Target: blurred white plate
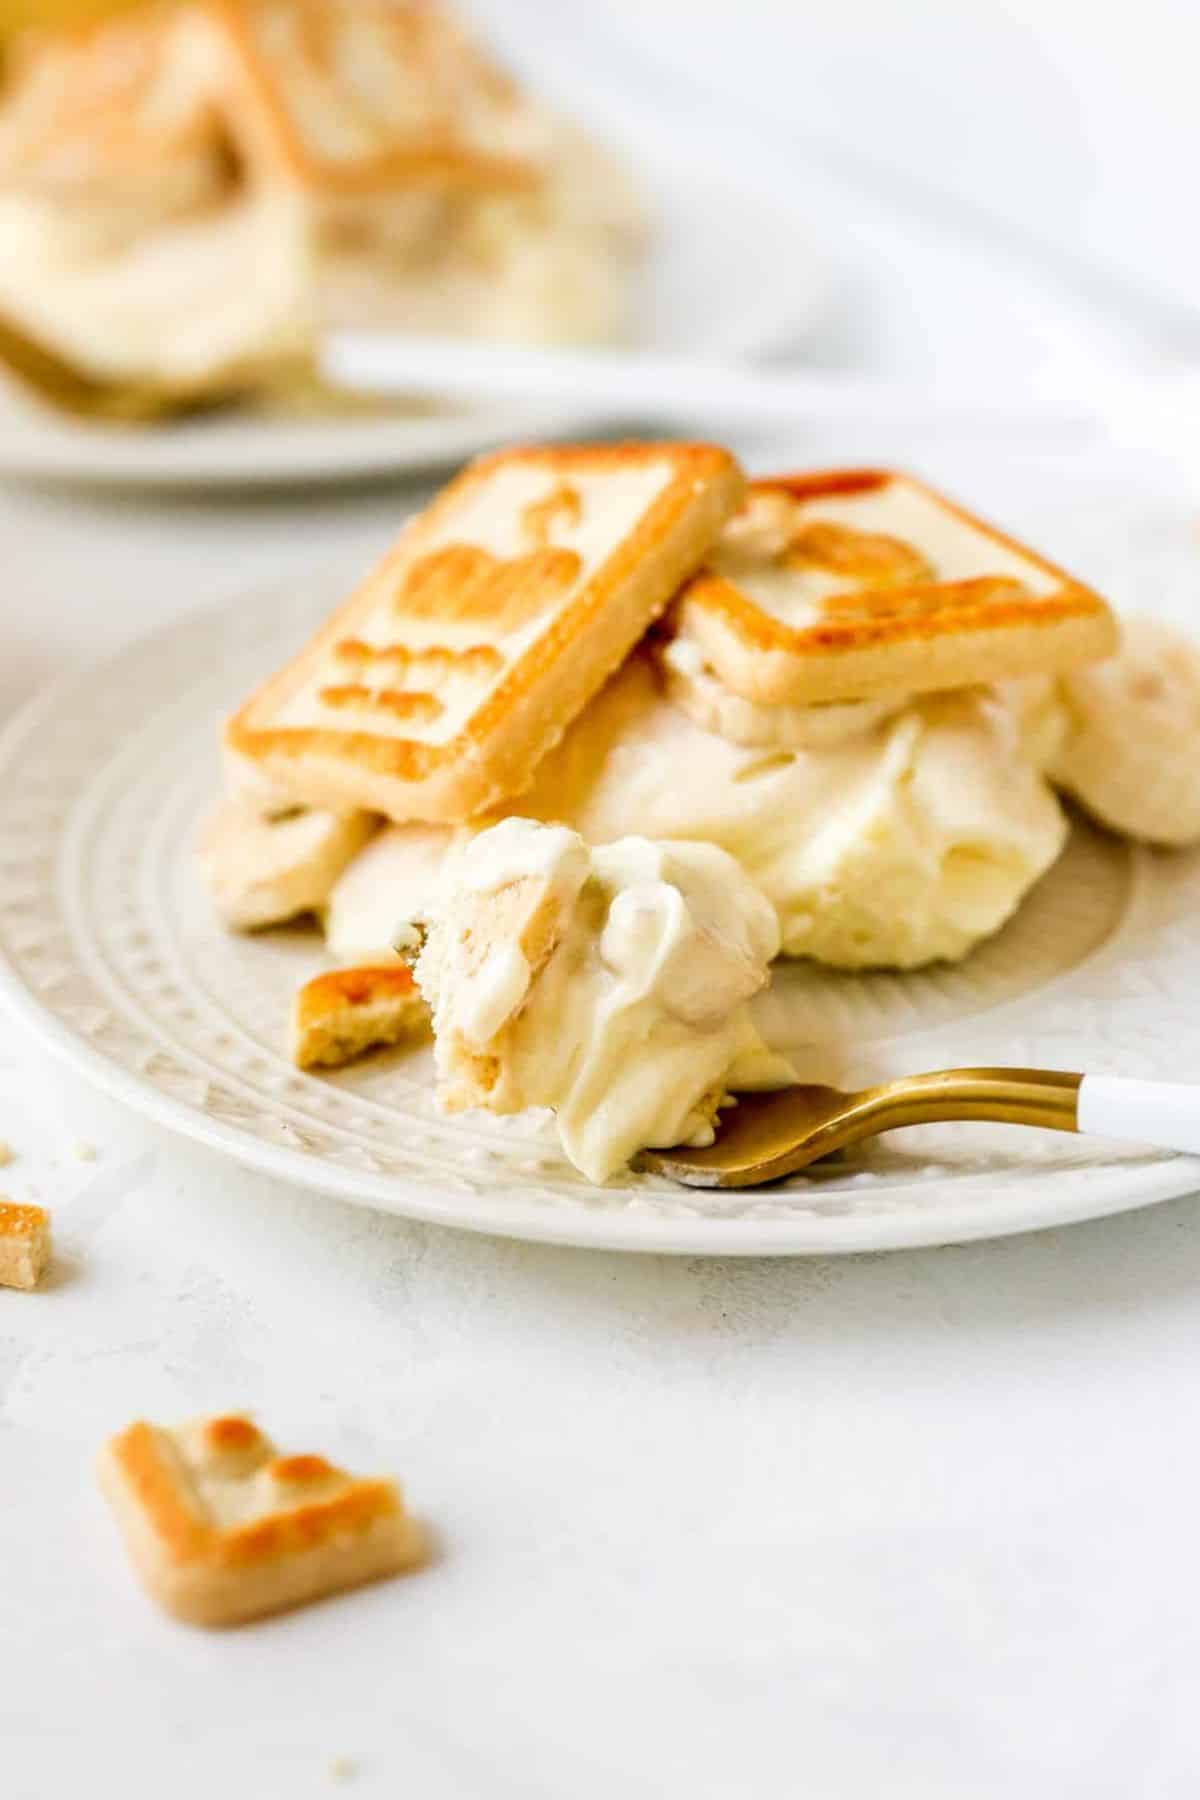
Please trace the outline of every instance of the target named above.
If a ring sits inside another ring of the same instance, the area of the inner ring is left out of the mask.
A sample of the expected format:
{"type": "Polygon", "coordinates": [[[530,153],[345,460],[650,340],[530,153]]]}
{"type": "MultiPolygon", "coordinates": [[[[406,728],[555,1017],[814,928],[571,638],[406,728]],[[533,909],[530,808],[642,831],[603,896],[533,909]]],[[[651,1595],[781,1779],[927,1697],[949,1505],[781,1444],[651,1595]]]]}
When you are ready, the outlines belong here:
{"type": "MultiPolygon", "coordinates": [[[[494,444],[582,430],[589,421],[560,407],[494,407],[408,415],[290,420],[230,412],[162,427],[131,430],[97,428],[51,416],[6,388],[0,391],[0,475],[89,483],[181,488],[220,488],[346,480],[450,465],[494,444]]],[[[634,340],[664,351],[741,358],[790,349],[810,333],[829,301],[831,275],[800,218],[721,173],[663,158],[658,150],[636,162],[653,220],[654,241],[640,290],[634,340]]]]}
{"type": "MultiPolygon", "coordinates": [[[[1048,1134],[966,1124],[905,1133],[777,1189],[719,1196],[634,1177],[595,1190],[564,1163],[546,1123],[437,1114],[425,1048],[389,1053],[325,1080],[295,1071],[285,1056],[286,1022],[293,988],[323,963],[319,937],[300,929],[245,939],[217,928],[191,865],[195,825],[217,787],[213,722],[323,617],[341,585],[324,581],[260,595],[175,623],[98,668],[69,676],[31,703],[0,738],[0,995],[35,1035],[109,1092],[154,1118],[258,1169],[383,1210],[485,1232],[609,1248],[721,1254],[827,1253],[957,1241],[1089,1218],[1187,1193],[1200,1185],[1197,1161],[1048,1134]]],[[[1200,1071],[1200,856],[1147,857],[1080,826],[1063,860],[999,936],[958,967],[855,977],[782,964],[759,1012],[763,1028],[814,1074],[854,1081],[951,1064],[1005,1062],[1177,1078],[1200,1071]]]]}

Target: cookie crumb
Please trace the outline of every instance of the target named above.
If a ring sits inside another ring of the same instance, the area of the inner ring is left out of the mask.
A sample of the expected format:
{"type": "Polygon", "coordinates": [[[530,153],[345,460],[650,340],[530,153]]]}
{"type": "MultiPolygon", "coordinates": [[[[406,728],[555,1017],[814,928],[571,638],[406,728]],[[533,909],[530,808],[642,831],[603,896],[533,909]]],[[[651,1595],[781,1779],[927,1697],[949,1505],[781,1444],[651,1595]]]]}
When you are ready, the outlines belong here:
{"type": "Polygon", "coordinates": [[[331,1759],[329,1766],[329,1774],[331,1779],[338,1782],[344,1782],[354,1780],[358,1773],[358,1764],[354,1758],[347,1756],[338,1756],[331,1759]]]}
{"type": "Polygon", "coordinates": [[[87,1162],[96,1160],[98,1152],[95,1145],[85,1142],[78,1142],[72,1148],[72,1154],[76,1161],[87,1162]]]}
{"type": "Polygon", "coordinates": [[[50,1216],[41,1207],[12,1203],[0,1195],[0,1286],[28,1290],[37,1286],[51,1259],[50,1216]]]}
{"type": "Polygon", "coordinates": [[[15,1159],[16,1154],[10,1144],[3,1140],[0,1140],[0,1167],[5,1167],[12,1163],[15,1159]]]}

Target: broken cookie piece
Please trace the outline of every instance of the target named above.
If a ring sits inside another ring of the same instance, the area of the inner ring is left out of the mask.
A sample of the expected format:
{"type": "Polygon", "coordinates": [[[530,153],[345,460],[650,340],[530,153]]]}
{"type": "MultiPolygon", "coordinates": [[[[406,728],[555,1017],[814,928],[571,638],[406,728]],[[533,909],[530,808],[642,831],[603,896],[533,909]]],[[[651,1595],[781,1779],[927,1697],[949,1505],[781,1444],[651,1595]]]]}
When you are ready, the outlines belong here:
{"type": "Polygon", "coordinates": [[[423,1030],[429,1018],[428,1008],[407,966],[397,963],[383,966],[354,967],[327,972],[308,981],[297,992],[293,1005],[291,1052],[293,1061],[299,1068],[342,1066],[376,1047],[392,1045],[423,1030]]]}
{"type": "Polygon", "coordinates": [[[288,1608],[412,1567],[422,1559],[425,1541],[419,1524],[409,1516],[394,1481],[353,1477],[314,1454],[279,1456],[270,1440],[248,1418],[234,1415],[204,1419],[174,1430],[139,1421],[107,1442],[99,1464],[99,1483],[113,1507],[137,1572],[151,1596],[171,1614],[195,1625],[229,1625],[288,1608]]]}
{"type": "Polygon", "coordinates": [[[729,855],[715,846],[628,838],[594,849],[568,828],[509,818],[472,839],[446,872],[415,967],[417,983],[433,1008],[440,1101],[448,1111],[478,1106],[503,1115],[534,1107],[553,1108],[564,1150],[589,1180],[603,1182],[644,1147],[711,1142],[716,1112],[733,1090],[787,1085],[795,1077],[785,1061],[769,1054],[749,1016],[747,1001],[764,985],[780,939],[773,910],[729,855]]]}
{"type": "Polygon", "coordinates": [[[0,1285],[31,1291],[37,1286],[49,1262],[51,1246],[49,1213],[37,1205],[15,1203],[0,1198],[0,1285]]]}

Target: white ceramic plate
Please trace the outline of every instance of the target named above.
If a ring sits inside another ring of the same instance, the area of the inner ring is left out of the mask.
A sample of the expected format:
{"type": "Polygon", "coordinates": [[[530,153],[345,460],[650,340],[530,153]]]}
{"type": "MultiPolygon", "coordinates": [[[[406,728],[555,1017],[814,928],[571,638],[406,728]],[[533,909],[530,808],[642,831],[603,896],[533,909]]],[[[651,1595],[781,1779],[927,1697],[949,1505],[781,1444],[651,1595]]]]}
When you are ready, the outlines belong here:
{"type": "MultiPolygon", "coordinates": [[[[490,445],[581,430],[586,423],[576,413],[540,406],[434,411],[421,415],[289,420],[231,412],[151,429],[119,430],[96,428],[50,416],[8,389],[0,389],[0,476],[173,488],[221,488],[344,480],[421,470],[457,462],[490,445]]],[[[801,219],[722,173],[671,161],[657,149],[637,164],[654,225],[653,249],[639,292],[635,340],[660,349],[747,358],[793,347],[809,332],[827,304],[831,277],[801,219]]]]}
{"type": "MultiPolygon", "coordinates": [[[[1076,1220],[1150,1203],[1200,1187],[1200,1166],[1191,1160],[1046,1134],[964,1125],[898,1134],[844,1163],[759,1193],[710,1197],[642,1177],[594,1190],[562,1161],[546,1123],[437,1116],[425,1049],[389,1053],[326,1080],[296,1072],[283,1051],[288,1004],[295,984],[323,963],[319,938],[301,928],[247,940],[216,927],[192,873],[191,839],[217,784],[213,721],[322,618],[342,584],[323,580],[306,592],[268,593],[174,624],[96,669],[68,677],[30,704],[0,738],[0,993],[32,1032],[115,1096],[250,1165],[369,1206],[476,1230],[611,1248],[723,1254],[829,1253],[961,1240],[1076,1220]]],[[[760,1009],[763,1027],[815,1074],[849,1080],[958,1063],[1004,1062],[1165,1076],[1200,1069],[1200,1022],[1193,999],[1200,972],[1200,857],[1147,857],[1080,826],[1063,859],[1004,932],[961,966],[912,975],[843,976],[785,965],[760,1009]]]]}

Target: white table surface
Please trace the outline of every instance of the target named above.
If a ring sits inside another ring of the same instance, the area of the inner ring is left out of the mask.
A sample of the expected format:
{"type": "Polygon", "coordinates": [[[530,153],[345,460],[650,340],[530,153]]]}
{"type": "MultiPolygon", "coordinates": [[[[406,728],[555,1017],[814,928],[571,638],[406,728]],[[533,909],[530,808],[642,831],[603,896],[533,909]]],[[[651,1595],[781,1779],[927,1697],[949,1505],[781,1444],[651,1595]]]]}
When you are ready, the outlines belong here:
{"type": "MultiPolygon", "coordinates": [[[[471,1237],[359,1212],[239,1171],[102,1102],[8,1032],[0,1036],[0,1134],[18,1153],[0,1189],[53,1207],[61,1253],[45,1292],[0,1295],[0,1794],[11,1800],[83,1794],[307,1796],[346,1791],[429,1800],[809,1796],[814,1800],[1172,1800],[1196,1792],[1200,1647],[1195,1574],[1200,1465],[1192,1428],[1200,1353],[1200,1205],[1191,1200],[1066,1231],[962,1248],[847,1260],[741,1263],[588,1254],[471,1237]],[[248,1406],[286,1448],[315,1448],[365,1471],[396,1471],[437,1534],[438,1554],[426,1572],[235,1634],[203,1635],[159,1617],[134,1584],[90,1473],[103,1436],[138,1415],[164,1420],[248,1406]]],[[[360,567],[390,536],[406,495],[382,490],[245,502],[150,500],[0,492],[0,715],[65,660],[98,654],[183,609],[325,559],[360,567]]],[[[1128,338],[1123,322],[976,244],[862,201],[837,248],[851,275],[843,327],[859,366],[1030,371],[1103,360],[1128,338]],[[888,305],[863,305],[857,278],[886,270],[888,305]]],[[[1095,501],[1061,455],[939,443],[840,441],[812,432],[799,455],[912,459],[978,503],[1032,528],[1057,515],[1086,551],[1085,518],[1135,474],[1154,509],[1164,473],[1139,455],[1104,459],[1095,501]]],[[[805,190],[813,218],[845,223],[846,195],[834,180],[805,190]]]]}

